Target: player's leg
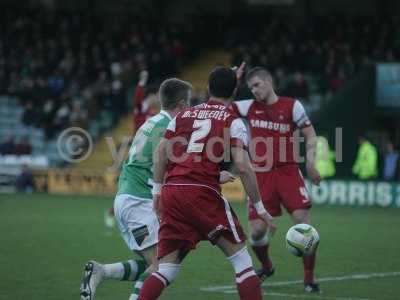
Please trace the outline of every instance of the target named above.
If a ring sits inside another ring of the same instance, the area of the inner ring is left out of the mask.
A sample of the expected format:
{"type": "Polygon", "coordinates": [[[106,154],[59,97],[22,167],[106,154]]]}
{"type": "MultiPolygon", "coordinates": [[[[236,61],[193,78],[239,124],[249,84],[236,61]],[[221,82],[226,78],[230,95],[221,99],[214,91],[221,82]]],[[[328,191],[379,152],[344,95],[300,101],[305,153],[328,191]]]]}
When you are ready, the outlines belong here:
{"type": "Polygon", "coordinates": [[[159,241],[157,247],[158,265],[157,270],[150,275],[144,282],[139,295],[139,300],[153,300],[158,298],[166,287],[173,282],[178,275],[180,268],[181,262],[190,250],[194,248],[199,239],[192,227],[188,223],[191,218],[189,205],[186,204],[186,200],[190,201],[190,196],[195,197],[197,193],[182,193],[180,187],[170,186],[165,186],[162,191],[163,208],[161,214],[162,223],[159,232],[159,241]]]}
{"type": "MultiPolygon", "coordinates": [[[[311,202],[308,196],[303,176],[297,166],[290,166],[282,169],[277,176],[278,182],[278,188],[279,194],[282,200],[282,204],[291,216],[292,219],[295,224],[303,223],[310,224],[310,217],[309,210],[311,207],[311,202]]],[[[303,257],[304,281],[306,292],[319,292],[318,284],[315,283],[314,273],[316,253],[303,257]]]]}
{"type": "MultiPolygon", "coordinates": [[[[248,201],[248,215],[250,227],[250,243],[254,252],[261,264],[261,268],[256,271],[257,274],[262,281],[274,274],[275,270],[269,255],[269,241],[267,233],[268,229],[266,224],[259,217],[254,207],[250,201],[248,201]]],[[[275,191],[275,187],[274,174],[268,174],[264,175],[258,175],[260,190],[264,205],[268,212],[274,217],[279,216],[282,214],[279,197],[275,191]],[[260,185],[260,181],[264,182],[264,184],[260,185]]]]}
{"type": "Polygon", "coordinates": [[[180,270],[181,262],[184,256],[180,255],[180,250],[176,250],[159,259],[158,265],[158,269],[145,279],[139,295],[138,300],[154,300],[158,298],[162,293],[165,288],[169,285],[176,279],[178,275],[180,270]]]}
{"type": "Polygon", "coordinates": [[[131,198],[121,211],[116,209],[116,217],[123,237],[129,248],[141,256],[146,263],[147,268],[139,273],[137,274],[130,298],[130,300],[137,300],[141,286],[145,280],[157,267],[157,262],[156,247],[158,240],[158,236],[159,224],[158,219],[153,210],[152,205],[152,201],[142,200],[137,201],[133,198],[131,198]]]}
{"type": "MultiPolygon", "coordinates": [[[[130,195],[123,194],[116,196],[114,203],[114,212],[117,223],[122,236],[129,249],[134,252],[139,252],[152,247],[157,243],[159,225],[158,220],[152,209],[152,200],[148,200],[138,199],[130,195]]],[[[80,292],[82,300],[93,300],[98,286],[106,279],[111,279],[127,281],[136,281],[149,265],[149,262],[155,260],[155,250],[153,250],[154,258],[150,260],[150,255],[145,259],[139,259],[107,264],[101,264],[95,261],[89,261],[85,266],[85,274],[81,284],[80,292]]]]}
{"type": "Polygon", "coordinates": [[[273,275],[274,269],[272,262],[269,256],[269,242],[267,234],[267,225],[261,220],[259,219],[249,220],[250,228],[250,243],[255,254],[261,264],[261,268],[256,271],[257,274],[262,281],[269,277],[273,275]]]}
{"type": "MultiPolygon", "coordinates": [[[[308,292],[319,292],[320,290],[318,285],[315,281],[314,273],[316,258],[316,251],[308,256],[303,256],[303,262],[304,276],[305,290],[308,292]]],[[[299,224],[303,223],[306,224],[310,224],[310,216],[309,209],[298,209],[293,211],[291,215],[292,220],[295,224],[299,224]]]]}
{"type": "Polygon", "coordinates": [[[80,294],[82,300],[93,300],[95,297],[96,290],[103,281],[107,279],[112,279],[124,281],[133,281],[137,279],[141,273],[143,273],[146,268],[146,263],[142,260],[128,260],[128,261],[112,263],[110,264],[101,264],[95,261],[90,261],[86,263],[84,271],[84,276],[80,288],[80,294]]]}
{"type": "Polygon", "coordinates": [[[114,203],[114,210],[115,216],[121,235],[127,246],[131,251],[140,255],[143,259],[132,260],[129,264],[119,263],[104,265],[106,278],[111,278],[125,280],[136,281],[141,273],[151,264],[155,262],[156,258],[155,251],[155,245],[157,244],[159,224],[156,216],[152,209],[152,200],[140,199],[128,194],[122,194],[116,196],[114,203]]]}
{"type": "Polygon", "coordinates": [[[139,254],[143,257],[146,262],[148,267],[147,268],[143,273],[139,274],[139,275],[134,285],[131,296],[130,296],[129,300],[137,300],[139,296],[140,291],[141,287],[142,289],[143,283],[153,272],[157,270],[157,263],[158,265],[156,253],[157,249],[156,250],[156,245],[150,247],[139,252],[139,254]]]}
{"type": "Polygon", "coordinates": [[[90,282],[93,290],[95,290],[100,283],[104,280],[109,279],[124,281],[137,281],[142,273],[148,270],[152,272],[156,265],[156,246],[152,246],[139,252],[143,259],[135,259],[107,264],[101,264],[95,261],[90,261],[86,264],[85,269],[87,281],[89,284],[90,282]]]}
{"type": "Polygon", "coordinates": [[[244,242],[240,243],[233,243],[223,236],[220,236],[216,243],[216,244],[223,252],[232,265],[236,275],[236,283],[239,295],[241,300],[262,300],[262,295],[261,288],[259,279],[256,274],[254,270],[252,260],[244,242]]]}

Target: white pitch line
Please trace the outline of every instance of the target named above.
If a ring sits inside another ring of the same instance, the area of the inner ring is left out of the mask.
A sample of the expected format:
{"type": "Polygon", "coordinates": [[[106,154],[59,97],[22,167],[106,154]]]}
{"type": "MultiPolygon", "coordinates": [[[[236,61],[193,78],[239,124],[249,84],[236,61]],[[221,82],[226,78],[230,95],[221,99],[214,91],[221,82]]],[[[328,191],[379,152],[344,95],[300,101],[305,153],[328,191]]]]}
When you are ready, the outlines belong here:
{"type": "MultiPolygon", "coordinates": [[[[264,293],[265,295],[272,296],[283,297],[287,298],[291,298],[300,299],[298,298],[306,299],[310,299],[310,297],[309,295],[289,294],[284,293],[268,292],[269,293],[264,293]]],[[[341,297],[327,297],[323,296],[313,295],[312,298],[313,299],[335,300],[371,300],[367,298],[341,297]]]]}
{"type": "MultiPolygon", "coordinates": [[[[318,281],[321,282],[332,282],[352,280],[364,280],[374,278],[396,277],[400,275],[400,271],[394,271],[396,272],[374,273],[366,273],[347,275],[348,276],[327,277],[319,278],[318,281]]],[[[215,292],[230,293],[229,291],[237,288],[233,285],[225,285],[223,286],[214,286],[206,287],[199,289],[202,291],[211,292],[215,292]]],[[[266,282],[265,286],[271,287],[276,286],[284,286],[303,283],[303,280],[294,280],[290,281],[284,281],[270,282],[266,282]]],[[[351,298],[346,298],[349,299],[351,298]]]]}
{"type": "MultiPolygon", "coordinates": [[[[270,292],[263,291],[264,295],[280,297],[290,298],[294,298],[298,299],[301,298],[310,300],[310,295],[290,294],[286,293],[270,292]]],[[[333,297],[318,295],[314,295],[313,294],[312,299],[334,300],[372,300],[370,299],[365,298],[341,297],[333,297]]],[[[229,294],[236,294],[238,290],[234,289],[228,289],[230,290],[226,290],[222,293],[229,294]]]]}

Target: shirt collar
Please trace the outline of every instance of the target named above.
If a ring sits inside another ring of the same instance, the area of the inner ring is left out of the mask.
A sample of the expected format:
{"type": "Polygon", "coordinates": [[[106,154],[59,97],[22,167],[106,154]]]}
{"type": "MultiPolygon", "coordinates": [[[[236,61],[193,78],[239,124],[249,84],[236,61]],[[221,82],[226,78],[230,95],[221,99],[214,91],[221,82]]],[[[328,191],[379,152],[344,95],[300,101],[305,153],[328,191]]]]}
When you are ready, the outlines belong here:
{"type": "Polygon", "coordinates": [[[172,120],[172,118],[170,114],[165,110],[160,110],[160,114],[162,114],[167,117],[170,119],[168,120],[172,120]]]}

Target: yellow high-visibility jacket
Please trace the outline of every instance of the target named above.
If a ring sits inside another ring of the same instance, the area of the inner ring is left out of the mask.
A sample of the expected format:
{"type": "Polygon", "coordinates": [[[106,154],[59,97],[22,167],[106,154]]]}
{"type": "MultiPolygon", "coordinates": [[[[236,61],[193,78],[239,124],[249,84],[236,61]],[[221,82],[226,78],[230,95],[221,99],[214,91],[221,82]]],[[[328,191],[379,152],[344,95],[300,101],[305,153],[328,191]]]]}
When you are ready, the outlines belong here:
{"type": "Polygon", "coordinates": [[[315,161],[315,166],[322,178],[326,178],[335,176],[336,172],[335,165],[335,154],[330,148],[328,141],[324,136],[317,136],[316,152],[315,161]]]}
{"type": "Polygon", "coordinates": [[[351,171],[362,180],[366,180],[371,179],[377,176],[378,172],[378,155],[376,147],[368,141],[364,141],[360,146],[357,155],[356,160],[351,171]]]}

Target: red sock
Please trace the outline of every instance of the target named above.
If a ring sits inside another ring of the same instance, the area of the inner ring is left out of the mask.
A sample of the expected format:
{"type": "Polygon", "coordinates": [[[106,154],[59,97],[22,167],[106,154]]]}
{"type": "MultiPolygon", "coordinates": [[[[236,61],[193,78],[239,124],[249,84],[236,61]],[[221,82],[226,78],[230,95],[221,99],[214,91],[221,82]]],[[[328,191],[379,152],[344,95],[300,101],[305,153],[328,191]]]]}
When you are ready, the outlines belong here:
{"type": "Polygon", "coordinates": [[[156,272],[157,273],[154,273],[145,280],[139,294],[138,300],[154,300],[158,298],[161,294],[164,288],[168,285],[168,281],[160,274],[156,272]]]}
{"type": "Polygon", "coordinates": [[[259,261],[261,262],[264,269],[271,269],[272,267],[272,262],[269,257],[268,251],[269,247],[269,244],[265,244],[267,245],[257,246],[252,245],[253,250],[255,253],[259,261]]]}
{"type": "Polygon", "coordinates": [[[262,296],[259,278],[256,275],[253,269],[254,268],[249,268],[236,275],[236,282],[239,295],[240,299],[243,300],[262,300],[262,296]]]}
{"type": "Polygon", "coordinates": [[[304,282],[309,283],[314,283],[314,272],[316,256],[316,253],[314,253],[314,254],[306,256],[303,256],[303,260],[304,276],[304,282]]]}

